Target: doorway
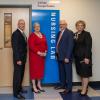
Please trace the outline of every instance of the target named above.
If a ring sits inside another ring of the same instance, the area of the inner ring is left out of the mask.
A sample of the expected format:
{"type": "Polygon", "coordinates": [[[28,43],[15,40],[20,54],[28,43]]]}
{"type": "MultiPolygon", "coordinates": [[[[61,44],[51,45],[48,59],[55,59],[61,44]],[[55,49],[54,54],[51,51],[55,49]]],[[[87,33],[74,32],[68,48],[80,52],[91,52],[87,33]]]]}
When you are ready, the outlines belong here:
{"type": "MultiPolygon", "coordinates": [[[[17,27],[17,23],[19,19],[24,19],[26,24],[25,31],[26,36],[28,37],[30,32],[30,7],[0,7],[0,87],[8,86],[12,86],[13,74],[13,63],[12,50],[10,41],[11,37],[11,35],[13,32],[14,31],[15,31],[17,27]]],[[[25,71],[24,80],[23,84],[24,86],[28,86],[29,84],[29,69],[28,58],[27,61],[25,71]]]]}

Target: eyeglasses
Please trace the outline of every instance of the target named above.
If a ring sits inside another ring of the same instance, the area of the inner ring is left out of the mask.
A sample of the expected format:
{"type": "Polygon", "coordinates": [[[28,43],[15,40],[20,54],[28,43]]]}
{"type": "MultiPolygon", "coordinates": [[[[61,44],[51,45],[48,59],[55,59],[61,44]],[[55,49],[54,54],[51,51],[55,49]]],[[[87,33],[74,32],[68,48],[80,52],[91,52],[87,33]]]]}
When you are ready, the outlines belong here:
{"type": "Polygon", "coordinates": [[[61,25],[67,25],[65,24],[58,24],[61,25]]]}

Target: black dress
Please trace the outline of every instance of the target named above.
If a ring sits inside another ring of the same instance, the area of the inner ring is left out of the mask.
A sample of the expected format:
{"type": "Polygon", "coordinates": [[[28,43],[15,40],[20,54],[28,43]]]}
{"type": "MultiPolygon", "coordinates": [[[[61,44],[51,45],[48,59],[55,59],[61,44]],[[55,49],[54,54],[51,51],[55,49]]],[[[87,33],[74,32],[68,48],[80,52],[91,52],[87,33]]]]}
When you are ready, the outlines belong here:
{"type": "Polygon", "coordinates": [[[92,75],[92,50],[91,52],[92,46],[92,38],[89,32],[85,31],[82,31],[78,36],[78,38],[76,38],[77,33],[75,33],[74,39],[75,43],[74,50],[74,54],[75,60],[76,70],[79,76],[80,75],[82,77],[91,77],[92,75]],[[86,64],[83,62],[84,58],[88,58],[90,60],[89,64],[86,64]]]}

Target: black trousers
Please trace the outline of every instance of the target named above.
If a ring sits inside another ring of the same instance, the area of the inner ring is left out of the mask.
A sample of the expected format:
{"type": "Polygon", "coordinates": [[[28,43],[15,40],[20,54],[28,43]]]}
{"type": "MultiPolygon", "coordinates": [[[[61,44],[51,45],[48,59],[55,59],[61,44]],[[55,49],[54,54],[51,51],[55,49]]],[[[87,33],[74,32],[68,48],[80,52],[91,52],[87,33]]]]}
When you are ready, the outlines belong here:
{"type": "Polygon", "coordinates": [[[13,80],[13,92],[14,96],[18,95],[22,88],[22,83],[24,75],[25,65],[26,64],[18,65],[14,62],[14,67],[13,80]]]}

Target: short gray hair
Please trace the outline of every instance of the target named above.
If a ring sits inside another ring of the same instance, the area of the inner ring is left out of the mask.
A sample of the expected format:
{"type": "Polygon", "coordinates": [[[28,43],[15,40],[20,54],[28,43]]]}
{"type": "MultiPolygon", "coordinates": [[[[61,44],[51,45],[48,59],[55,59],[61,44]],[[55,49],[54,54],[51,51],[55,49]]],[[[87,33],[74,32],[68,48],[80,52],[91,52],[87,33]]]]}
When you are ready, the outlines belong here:
{"type": "Polygon", "coordinates": [[[34,27],[37,25],[41,26],[40,25],[38,22],[36,22],[33,24],[33,28],[34,27]]]}

